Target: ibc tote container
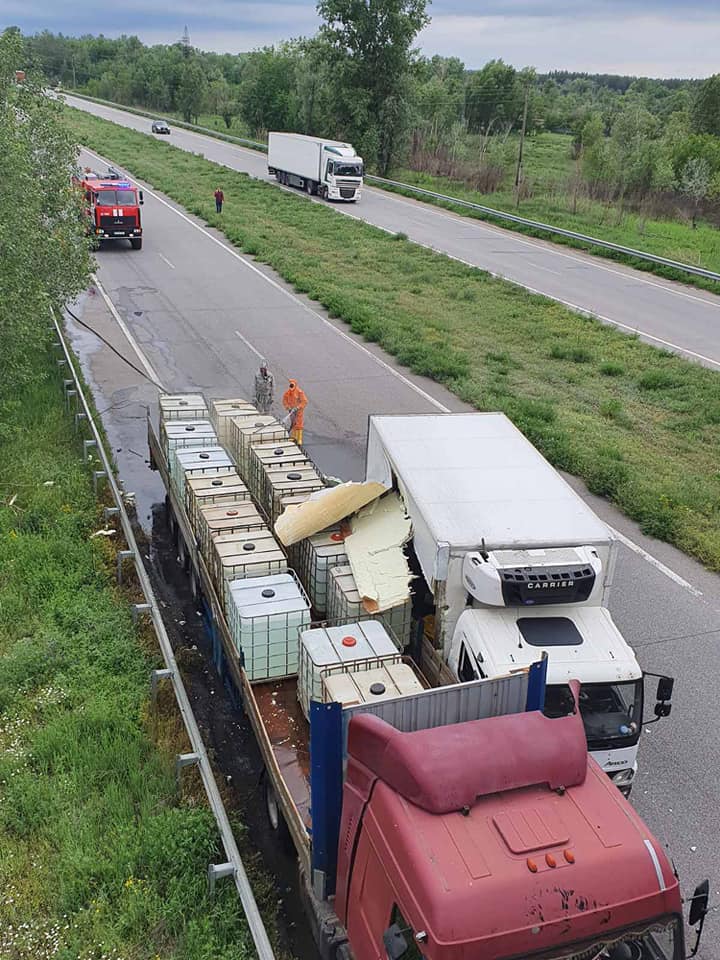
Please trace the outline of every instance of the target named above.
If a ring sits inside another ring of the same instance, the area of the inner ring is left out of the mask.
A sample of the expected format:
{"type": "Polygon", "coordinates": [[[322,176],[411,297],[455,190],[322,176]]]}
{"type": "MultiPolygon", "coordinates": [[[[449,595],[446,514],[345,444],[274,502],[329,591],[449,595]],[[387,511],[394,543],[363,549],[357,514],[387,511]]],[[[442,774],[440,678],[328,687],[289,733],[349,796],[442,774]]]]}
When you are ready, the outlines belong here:
{"type": "Polygon", "coordinates": [[[191,477],[213,475],[227,475],[227,468],[233,468],[233,464],[225,451],[219,446],[204,448],[182,448],[172,451],[170,462],[170,474],[171,482],[180,500],[185,503],[185,481],[191,477]]]}
{"type": "Polygon", "coordinates": [[[235,533],[245,533],[254,529],[261,529],[266,526],[264,520],[250,499],[226,504],[205,506],[200,508],[198,512],[198,525],[196,534],[201,552],[207,563],[210,564],[212,541],[216,536],[235,533]]]}
{"type": "Polygon", "coordinates": [[[232,640],[241,656],[244,668],[250,680],[272,679],[296,675],[298,667],[299,631],[310,624],[309,603],[295,575],[290,572],[263,577],[225,582],[226,608],[232,640]]]}
{"type": "Polygon", "coordinates": [[[282,501],[289,495],[302,494],[310,494],[315,491],[323,488],[324,484],[319,474],[313,466],[305,467],[295,466],[266,472],[266,478],[271,494],[269,506],[269,514],[272,525],[283,511],[282,501]]]}
{"type": "Polygon", "coordinates": [[[233,466],[227,476],[212,476],[194,477],[186,481],[186,508],[193,530],[197,527],[197,511],[199,506],[217,505],[242,500],[250,500],[250,493],[233,466]]]}
{"type": "Polygon", "coordinates": [[[164,451],[167,459],[171,458],[173,450],[186,447],[204,447],[218,445],[217,437],[209,420],[182,421],[178,420],[167,423],[165,429],[166,444],[164,451]]]}
{"type": "Polygon", "coordinates": [[[298,669],[298,698],[305,716],[309,718],[310,700],[323,701],[323,672],[336,666],[339,672],[367,669],[378,666],[387,659],[391,662],[402,662],[396,643],[381,623],[371,620],[366,621],[311,629],[302,632],[300,638],[300,657],[298,669]]]}
{"type": "Polygon", "coordinates": [[[327,613],[327,602],[329,570],[333,567],[340,567],[347,564],[347,556],[344,544],[344,535],[338,525],[304,539],[297,546],[297,567],[298,573],[307,590],[314,611],[323,619],[327,613]]]}
{"type": "Polygon", "coordinates": [[[264,495],[265,477],[265,467],[280,464],[291,466],[297,463],[304,463],[309,462],[307,456],[293,440],[284,440],[271,442],[255,443],[251,444],[249,456],[249,471],[248,484],[253,494],[258,501],[264,504],[266,500],[264,495]]]}
{"type": "Polygon", "coordinates": [[[167,450],[166,424],[176,420],[208,420],[208,411],[204,398],[198,394],[161,394],[159,400],[159,439],[162,450],[167,450]]]}
{"type": "Polygon", "coordinates": [[[240,474],[248,484],[250,467],[249,460],[250,444],[287,440],[288,436],[286,428],[273,417],[268,415],[253,415],[231,417],[229,432],[229,450],[238,467],[240,474]]]}
{"type": "MultiPolygon", "coordinates": [[[[349,565],[331,568],[328,583],[327,606],[327,616],[329,620],[362,620],[371,616],[364,607],[349,565]]],[[[411,600],[409,596],[405,602],[383,611],[381,615],[401,645],[401,649],[406,647],[410,641],[411,627],[411,600]]]]}
{"type": "Polygon", "coordinates": [[[255,415],[259,413],[255,406],[248,401],[239,398],[235,399],[211,400],[210,405],[210,420],[218,436],[219,442],[227,449],[229,444],[231,419],[238,416],[255,415]]]}
{"type": "Polygon", "coordinates": [[[424,688],[409,665],[399,662],[383,661],[382,666],[365,670],[352,672],[340,672],[326,671],[322,673],[323,702],[339,702],[344,707],[356,706],[423,692],[424,688]]]}
{"type": "Polygon", "coordinates": [[[224,581],[259,577],[288,572],[288,561],[283,551],[268,529],[264,527],[244,533],[220,535],[212,539],[211,575],[219,596],[224,603],[225,591],[224,581]]]}

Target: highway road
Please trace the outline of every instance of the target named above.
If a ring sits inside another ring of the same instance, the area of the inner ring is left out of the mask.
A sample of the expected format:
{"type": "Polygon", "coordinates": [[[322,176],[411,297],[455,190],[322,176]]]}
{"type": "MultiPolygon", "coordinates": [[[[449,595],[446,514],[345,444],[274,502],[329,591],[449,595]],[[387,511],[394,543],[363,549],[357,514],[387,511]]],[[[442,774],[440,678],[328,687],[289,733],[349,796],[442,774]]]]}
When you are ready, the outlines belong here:
{"type": "MultiPolygon", "coordinates": [[[[404,232],[411,240],[488,271],[628,331],[636,332],[649,343],[681,353],[715,369],[720,369],[720,296],[668,281],[568,248],[515,234],[511,231],[445,211],[439,208],[373,188],[366,188],[359,204],[332,204],[337,212],[394,232],[404,232]]],[[[177,147],[203,155],[210,160],[274,183],[267,173],[266,155],[181,128],[173,128],[170,140],[177,147]]],[[[127,112],[68,96],[68,104],[148,134],[151,121],[127,112]]],[[[297,191],[299,203],[307,199],[297,191]]]]}
{"type": "MultiPolygon", "coordinates": [[[[140,519],[147,524],[152,504],[162,499],[162,488],[146,466],[145,407],[155,408],[157,392],[148,377],[172,391],[202,391],[211,396],[251,396],[253,375],[260,356],[267,357],[281,392],[284,378],[295,375],[309,396],[305,442],[322,471],[348,479],[362,478],[368,414],[387,412],[427,412],[464,409],[463,404],[436,384],[408,373],[376,347],[363,344],[309,301],[295,295],[275,274],[239,254],[218,234],[145,185],[145,242],[141,253],[119,244],[97,253],[101,287],[86,295],[78,306],[83,318],[135,364],[140,374],[129,368],[83,328],[70,327],[87,379],[93,388],[126,488],[136,492],[140,519]]],[[[644,732],[633,800],[656,834],[667,841],[687,894],[703,878],[709,875],[715,904],[720,904],[720,741],[716,709],[720,600],[720,580],[675,549],[645,537],[610,505],[581,491],[597,512],[625,538],[620,550],[611,609],[616,622],[635,649],[644,668],[677,677],[672,716],[644,732]]],[[[700,956],[706,960],[720,960],[720,914],[713,911],[700,956]]],[[[85,153],[82,162],[98,160],[85,153]]]]}

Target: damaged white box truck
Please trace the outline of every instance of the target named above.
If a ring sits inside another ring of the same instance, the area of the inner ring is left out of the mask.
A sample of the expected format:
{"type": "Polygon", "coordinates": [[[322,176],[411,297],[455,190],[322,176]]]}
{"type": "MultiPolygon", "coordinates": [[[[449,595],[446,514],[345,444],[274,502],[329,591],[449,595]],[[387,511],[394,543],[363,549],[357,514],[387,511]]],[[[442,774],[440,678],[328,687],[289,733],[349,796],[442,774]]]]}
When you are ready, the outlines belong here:
{"type": "Polygon", "coordinates": [[[645,675],[659,678],[654,720],[669,714],[673,682],[670,677],[643,674],[634,653],[614,623],[607,607],[618,544],[611,531],[505,415],[494,413],[370,417],[365,478],[401,494],[412,526],[412,540],[404,547],[417,578],[412,585],[416,600],[415,656],[422,656],[423,634],[429,634],[433,650],[458,680],[498,677],[529,666],[544,651],[549,657],[545,712],[556,717],[573,709],[569,680],[581,680],[581,708],[590,752],[619,788],[628,796],[637,767],[638,742],[642,731],[645,675]]]}

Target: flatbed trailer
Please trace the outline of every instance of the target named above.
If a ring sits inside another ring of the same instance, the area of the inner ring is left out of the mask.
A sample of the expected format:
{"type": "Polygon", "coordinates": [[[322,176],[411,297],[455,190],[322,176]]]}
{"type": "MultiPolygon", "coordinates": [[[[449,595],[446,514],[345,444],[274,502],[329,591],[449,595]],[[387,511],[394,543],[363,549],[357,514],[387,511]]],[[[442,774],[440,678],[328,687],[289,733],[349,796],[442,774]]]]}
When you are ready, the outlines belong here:
{"type": "MultiPolygon", "coordinates": [[[[270,824],[277,832],[279,842],[290,841],[298,857],[299,888],[314,937],[323,960],[340,960],[352,957],[347,934],[332,906],[332,898],[337,850],[333,843],[339,829],[340,807],[319,790],[313,806],[314,825],[311,819],[310,790],[311,770],[310,729],[297,698],[297,676],[250,682],[234,644],[222,604],[192,528],[186,508],[170,478],[169,465],[151,418],[148,413],[148,440],[151,468],[160,474],[166,492],[165,503],[169,525],[177,544],[178,556],[189,577],[193,599],[202,606],[212,643],[213,662],[236,706],[248,715],[263,760],[266,800],[276,804],[277,815],[274,819],[268,808],[270,824]],[[322,827],[334,818],[329,832],[321,836],[322,827]],[[313,840],[317,851],[313,856],[313,840]]],[[[523,671],[528,695],[516,683],[509,694],[495,698],[493,710],[498,712],[530,709],[530,671],[523,671]]],[[[329,794],[334,792],[333,773],[341,793],[341,768],[336,757],[314,757],[316,769],[325,763],[331,769],[329,794]]],[[[544,673],[539,670],[533,682],[535,690],[544,689],[544,673]]],[[[411,664],[425,691],[434,686],[411,664]]],[[[315,742],[315,754],[322,754],[323,739],[319,736],[315,742]]]]}

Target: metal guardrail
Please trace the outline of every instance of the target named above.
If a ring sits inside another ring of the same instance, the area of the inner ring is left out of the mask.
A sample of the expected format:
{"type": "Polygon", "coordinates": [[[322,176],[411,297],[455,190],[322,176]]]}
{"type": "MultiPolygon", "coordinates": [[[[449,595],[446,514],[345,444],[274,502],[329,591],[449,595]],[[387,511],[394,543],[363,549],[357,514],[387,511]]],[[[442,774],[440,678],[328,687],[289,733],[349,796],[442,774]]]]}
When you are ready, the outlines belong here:
{"type": "Polygon", "coordinates": [[[63,355],[57,363],[67,368],[71,375],[63,384],[67,403],[73,396],[79,409],[74,413],[77,428],[83,420],[90,428],[91,438],[83,441],[84,455],[87,461],[91,449],[96,449],[103,469],[93,471],[93,480],[96,491],[100,480],[105,479],[109,485],[115,506],[105,508],[106,514],[118,516],[128,549],[119,551],[117,559],[118,582],[122,580],[123,561],[132,559],[145,602],[134,606],[133,615],[147,614],[152,622],[166,669],[153,671],[151,679],[153,698],[160,679],[171,679],[176,700],[192,749],[191,753],[177,755],[176,764],[176,779],[184,767],[192,765],[198,768],[208,800],[217,824],[227,860],[224,864],[209,864],[208,881],[211,892],[218,878],[232,876],[254,941],[258,957],[262,960],[274,960],[274,954],[251,888],[211,766],[195,716],[191,707],[151,583],[144,566],[141,553],[106,451],[83,389],[82,384],[55,312],[51,310],[53,326],[63,355]]]}
{"type": "MultiPolygon", "coordinates": [[[[412,192],[417,195],[477,212],[484,216],[546,233],[551,236],[562,237],[638,260],[714,281],[720,282],[720,273],[677,261],[594,237],[526,218],[467,200],[442,194],[408,183],[366,174],[364,180],[378,184],[382,187],[412,192]]],[[[267,153],[267,144],[226,134],[219,131],[173,119],[174,124],[189,131],[201,133],[226,142],[239,144],[267,153]]],[[[66,91],[69,95],[152,119],[155,115],[139,109],[73,92],[66,91]]]]}

